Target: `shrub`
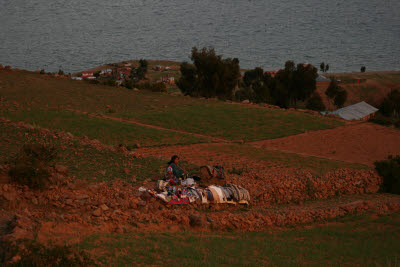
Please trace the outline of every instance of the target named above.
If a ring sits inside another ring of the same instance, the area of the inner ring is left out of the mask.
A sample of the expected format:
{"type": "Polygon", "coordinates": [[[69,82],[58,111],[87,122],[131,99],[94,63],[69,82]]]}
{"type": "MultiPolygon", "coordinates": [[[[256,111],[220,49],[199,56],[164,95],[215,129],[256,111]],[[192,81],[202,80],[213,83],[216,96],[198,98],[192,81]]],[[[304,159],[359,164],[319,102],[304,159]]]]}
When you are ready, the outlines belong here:
{"type": "Polygon", "coordinates": [[[383,183],[382,188],[384,192],[392,193],[396,194],[400,194],[400,156],[396,156],[396,157],[389,156],[387,160],[382,161],[378,161],[374,163],[377,171],[383,178],[383,183]]]}
{"type": "Polygon", "coordinates": [[[114,86],[116,85],[116,81],[112,79],[108,79],[104,81],[104,85],[113,86],[114,86]]]}
{"type": "Polygon", "coordinates": [[[326,108],[323,102],[321,97],[318,93],[314,93],[310,99],[307,102],[306,108],[311,110],[320,111],[324,111],[326,108]]]}
{"type": "Polygon", "coordinates": [[[59,68],[58,75],[63,76],[64,75],[64,71],[63,71],[60,69],[59,68]]]}
{"type": "Polygon", "coordinates": [[[165,84],[162,82],[158,82],[160,83],[155,83],[151,85],[151,91],[156,92],[167,92],[167,88],[165,84]]]}
{"type": "Polygon", "coordinates": [[[145,90],[150,90],[151,88],[151,86],[150,82],[145,82],[143,83],[136,83],[135,82],[134,87],[142,90],[144,89],[145,90]]]}
{"type": "Polygon", "coordinates": [[[128,89],[133,89],[133,82],[129,80],[125,80],[123,83],[123,86],[127,88],[128,89]]]}
{"type": "Polygon", "coordinates": [[[88,83],[93,84],[98,84],[101,82],[96,79],[92,79],[88,81],[90,82],[88,83]]]}
{"type": "Polygon", "coordinates": [[[388,117],[400,117],[400,91],[396,90],[391,90],[385,98],[382,103],[380,107],[380,112],[381,110],[382,114],[388,117]]]}
{"type": "Polygon", "coordinates": [[[235,92],[235,95],[234,100],[239,101],[247,100],[252,101],[254,100],[254,92],[248,88],[241,88],[241,89],[235,92]]]}
{"type": "Polygon", "coordinates": [[[9,174],[12,180],[20,184],[25,185],[32,188],[43,188],[47,186],[49,181],[50,174],[48,170],[49,165],[56,157],[57,153],[55,148],[40,144],[25,144],[20,151],[16,156],[11,162],[11,167],[9,171],[9,174]]]}
{"type": "Polygon", "coordinates": [[[45,70],[43,69],[41,69],[40,72],[40,74],[45,74],[45,70]]]}
{"type": "Polygon", "coordinates": [[[385,117],[385,116],[379,113],[378,112],[375,116],[368,120],[371,122],[385,126],[389,126],[392,125],[392,121],[389,117],[385,117]]]}
{"type": "Polygon", "coordinates": [[[343,90],[340,90],[336,95],[334,99],[334,105],[338,107],[339,108],[343,107],[347,99],[347,91],[343,90]]]}
{"type": "Polygon", "coordinates": [[[23,241],[23,244],[15,245],[7,242],[3,242],[0,247],[0,265],[7,265],[7,263],[11,266],[96,266],[95,262],[83,251],[77,251],[71,247],[66,245],[62,246],[58,245],[50,247],[47,247],[35,241],[23,241]],[[22,258],[18,261],[11,264],[11,259],[17,255],[22,258]]]}

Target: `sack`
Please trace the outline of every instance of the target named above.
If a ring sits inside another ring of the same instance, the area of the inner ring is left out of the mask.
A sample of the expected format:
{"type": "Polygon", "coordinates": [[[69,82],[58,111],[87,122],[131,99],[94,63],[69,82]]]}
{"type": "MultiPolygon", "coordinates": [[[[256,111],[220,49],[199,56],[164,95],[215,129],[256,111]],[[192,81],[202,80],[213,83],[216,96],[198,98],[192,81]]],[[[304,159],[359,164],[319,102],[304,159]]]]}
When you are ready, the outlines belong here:
{"type": "Polygon", "coordinates": [[[202,179],[207,180],[211,179],[212,178],[224,179],[226,178],[225,175],[224,167],[219,165],[217,165],[212,167],[210,166],[204,166],[200,167],[200,174],[202,179]]]}
{"type": "Polygon", "coordinates": [[[219,165],[217,165],[213,167],[213,176],[220,179],[224,179],[226,178],[225,175],[224,167],[219,165]]]}

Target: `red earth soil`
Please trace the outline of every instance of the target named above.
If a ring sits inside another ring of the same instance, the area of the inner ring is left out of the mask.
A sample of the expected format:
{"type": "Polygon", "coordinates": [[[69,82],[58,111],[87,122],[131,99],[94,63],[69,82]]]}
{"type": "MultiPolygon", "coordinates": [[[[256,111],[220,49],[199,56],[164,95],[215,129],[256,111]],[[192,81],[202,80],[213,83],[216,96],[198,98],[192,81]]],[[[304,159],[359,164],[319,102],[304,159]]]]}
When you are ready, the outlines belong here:
{"type": "Polygon", "coordinates": [[[260,147],[298,153],[302,154],[322,157],[350,162],[366,164],[372,166],[375,161],[385,159],[390,155],[400,155],[400,131],[396,129],[382,126],[370,123],[358,123],[327,130],[314,131],[292,136],[277,139],[253,142],[252,145],[256,147],[260,147]]]}
{"type": "MultiPolygon", "coordinates": [[[[33,238],[35,232],[38,228],[34,225],[42,225],[36,235],[42,243],[48,240],[77,242],[86,236],[95,233],[116,232],[121,233],[132,230],[145,231],[180,231],[190,227],[200,230],[221,229],[236,229],[240,231],[258,231],[268,229],[272,226],[283,226],[287,224],[308,223],[368,210],[379,213],[396,212],[400,210],[400,198],[394,195],[374,194],[363,194],[377,192],[382,179],[375,172],[368,170],[338,170],[327,173],[322,176],[316,176],[305,170],[293,168],[270,167],[268,172],[258,172],[245,175],[230,175],[225,182],[241,185],[249,190],[252,199],[249,207],[233,206],[226,204],[195,204],[169,207],[147,194],[137,194],[137,186],[133,187],[126,181],[114,181],[110,184],[104,182],[98,183],[94,182],[90,183],[69,177],[67,168],[59,165],[52,169],[54,185],[41,191],[10,183],[7,178],[8,166],[2,165],[0,175],[4,177],[0,186],[0,207],[3,213],[0,217],[0,235],[5,240],[14,241],[21,238],[33,238]],[[276,203],[286,203],[277,206],[276,203]]],[[[216,152],[207,153],[203,145],[181,146],[181,152],[185,152],[190,162],[200,157],[200,161],[205,162],[208,157],[226,159],[229,155],[216,152]]],[[[104,145],[97,141],[42,129],[41,134],[45,135],[49,134],[68,139],[75,138],[100,150],[116,148],[104,145]]],[[[126,156],[156,156],[162,151],[171,155],[170,149],[177,149],[170,148],[142,149],[134,151],[119,150],[126,156]]],[[[31,125],[3,120],[1,122],[28,129],[31,125]]],[[[148,188],[154,188],[155,182],[145,181],[143,185],[148,188]]],[[[236,156],[231,159],[231,163],[243,163],[241,158],[236,156]]],[[[263,163],[253,161],[252,167],[263,163]]]]}

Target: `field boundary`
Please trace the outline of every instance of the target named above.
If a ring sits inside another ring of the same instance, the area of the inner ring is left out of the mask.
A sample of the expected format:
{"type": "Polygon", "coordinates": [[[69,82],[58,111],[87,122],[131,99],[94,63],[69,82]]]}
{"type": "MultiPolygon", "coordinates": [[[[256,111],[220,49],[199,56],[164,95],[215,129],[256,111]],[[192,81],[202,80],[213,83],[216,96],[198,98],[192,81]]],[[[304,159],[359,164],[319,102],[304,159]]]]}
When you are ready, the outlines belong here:
{"type": "Polygon", "coordinates": [[[71,109],[64,109],[67,111],[73,112],[78,114],[82,114],[90,116],[90,117],[107,119],[131,124],[135,124],[141,126],[155,129],[160,130],[168,131],[178,133],[186,134],[211,139],[216,141],[212,142],[203,142],[206,143],[217,143],[215,142],[224,143],[235,143],[238,141],[234,140],[229,140],[211,136],[202,134],[189,132],[180,130],[172,129],[145,123],[139,122],[135,120],[131,119],[127,119],[110,116],[102,114],[98,114],[71,109]]]}

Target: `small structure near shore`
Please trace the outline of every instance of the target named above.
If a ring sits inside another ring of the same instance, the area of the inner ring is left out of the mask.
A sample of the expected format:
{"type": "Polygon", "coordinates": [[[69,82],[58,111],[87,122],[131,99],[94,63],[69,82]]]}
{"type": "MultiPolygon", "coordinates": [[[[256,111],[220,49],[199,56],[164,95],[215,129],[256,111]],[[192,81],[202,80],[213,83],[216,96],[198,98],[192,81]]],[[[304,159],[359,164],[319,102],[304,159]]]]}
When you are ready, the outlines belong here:
{"type": "Polygon", "coordinates": [[[345,107],[332,112],[327,113],[332,114],[340,117],[346,120],[367,120],[375,114],[379,109],[376,108],[370,105],[363,101],[346,107],[345,107]]]}

